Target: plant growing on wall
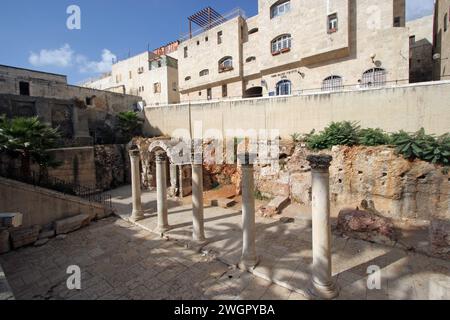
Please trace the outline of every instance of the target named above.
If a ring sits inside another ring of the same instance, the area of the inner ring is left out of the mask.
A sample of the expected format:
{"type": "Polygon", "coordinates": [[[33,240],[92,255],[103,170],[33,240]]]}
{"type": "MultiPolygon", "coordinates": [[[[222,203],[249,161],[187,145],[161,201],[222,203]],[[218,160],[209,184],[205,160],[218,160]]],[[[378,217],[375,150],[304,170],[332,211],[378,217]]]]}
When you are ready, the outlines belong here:
{"type": "Polygon", "coordinates": [[[142,125],[144,120],[140,118],[136,112],[130,111],[126,111],[118,114],[117,117],[118,122],[118,126],[122,134],[127,141],[131,140],[135,136],[141,134],[142,130],[142,125]]]}
{"type": "Polygon", "coordinates": [[[25,178],[31,177],[31,163],[35,161],[43,172],[49,167],[55,167],[59,165],[47,150],[58,146],[58,141],[61,137],[57,129],[54,129],[44,124],[36,117],[25,118],[21,117],[12,119],[7,119],[3,116],[0,120],[0,151],[8,154],[14,158],[20,159],[21,163],[21,175],[25,178]]]}
{"type": "Polygon", "coordinates": [[[357,123],[348,121],[342,122],[333,122],[321,132],[317,134],[310,135],[307,139],[307,144],[310,149],[317,150],[329,149],[335,146],[340,145],[353,146],[359,144],[359,134],[360,128],[357,123]]]}
{"type": "Polygon", "coordinates": [[[375,129],[367,128],[369,129],[362,129],[359,134],[359,142],[361,145],[368,146],[373,146],[386,145],[390,144],[390,139],[389,135],[379,128],[375,129]]]}

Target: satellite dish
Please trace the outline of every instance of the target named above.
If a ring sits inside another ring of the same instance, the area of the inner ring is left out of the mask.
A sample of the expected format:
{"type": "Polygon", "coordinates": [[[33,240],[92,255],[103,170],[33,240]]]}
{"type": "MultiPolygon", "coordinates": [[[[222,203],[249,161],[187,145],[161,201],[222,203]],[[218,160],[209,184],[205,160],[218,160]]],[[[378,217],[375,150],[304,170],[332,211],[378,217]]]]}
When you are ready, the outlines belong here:
{"type": "Polygon", "coordinates": [[[439,60],[441,57],[442,56],[438,53],[437,53],[433,55],[433,60],[439,60]]]}

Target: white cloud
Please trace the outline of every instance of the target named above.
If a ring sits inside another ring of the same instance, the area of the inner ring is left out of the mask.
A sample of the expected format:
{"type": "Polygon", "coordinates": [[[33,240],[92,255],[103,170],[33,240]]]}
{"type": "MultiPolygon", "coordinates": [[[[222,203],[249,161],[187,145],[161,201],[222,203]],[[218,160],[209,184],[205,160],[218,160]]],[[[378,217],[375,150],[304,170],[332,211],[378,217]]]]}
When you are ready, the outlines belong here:
{"type": "Polygon", "coordinates": [[[116,55],[111,52],[111,51],[107,49],[102,49],[101,61],[89,61],[86,57],[82,55],[78,55],[76,58],[77,63],[79,66],[79,71],[82,73],[90,73],[88,72],[97,73],[104,73],[110,71],[113,63],[113,60],[117,59],[116,55]]]}
{"type": "Polygon", "coordinates": [[[67,67],[71,65],[74,52],[68,44],[64,44],[61,48],[52,50],[42,49],[39,53],[31,52],[29,59],[29,63],[35,67],[50,66],[63,67],[67,67]]]}
{"type": "Polygon", "coordinates": [[[432,14],[433,12],[434,4],[434,0],[407,0],[407,20],[411,20],[415,19],[432,14]]]}
{"type": "Polygon", "coordinates": [[[69,44],[64,44],[60,49],[42,49],[39,53],[31,52],[28,60],[31,65],[36,67],[50,66],[64,68],[74,66],[77,68],[80,73],[104,73],[110,71],[112,66],[113,60],[117,59],[116,55],[107,49],[102,49],[101,59],[98,61],[94,61],[90,60],[85,56],[81,54],[76,54],[69,44]]]}

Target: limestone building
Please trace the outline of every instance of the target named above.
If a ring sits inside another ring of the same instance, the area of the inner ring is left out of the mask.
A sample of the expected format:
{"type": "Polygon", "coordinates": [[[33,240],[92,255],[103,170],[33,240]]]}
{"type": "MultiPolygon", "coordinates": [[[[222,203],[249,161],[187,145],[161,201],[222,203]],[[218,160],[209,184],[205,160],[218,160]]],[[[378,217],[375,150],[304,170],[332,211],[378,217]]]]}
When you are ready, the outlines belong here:
{"type": "Polygon", "coordinates": [[[152,51],[147,51],[143,53],[124,60],[118,61],[113,64],[111,72],[97,79],[82,84],[82,86],[115,92],[125,93],[132,95],[140,96],[147,106],[163,104],[179,103],[178,80],[178,72],[177,59],[173,57],[177,47],[177,42],[175,42],[152,51]]]}
{"type": "Polygon", "coordinates": [[[428,81],[433,81],[433,23],[433,15],[429,15],[412,21],[408,21],[406,25],[409,31],[410,43],[410,82],[412,83],[428,81]]]}
{"type": "Polygon", "coordinates": [[[450,29],[450,0],[435,0],[435,11],[434,34],[434,54],[433,58],[434,62],[434,80],[450,80],[450,29]]]}
{"type": "Polygon", "coordinates": [[[258,0],[258,15],[248,18],[240,9],[223,16],[209,7],[189,17],[190,33],[182,38],[178,50],[178,63],[181,101],[300,94],[298,93],[359,88],[409,82],[409,32],[405,25],[405,0],[322,0],[318,1],[304,0],[258,0]],[[199,25],[199,30],[193,30],[192,25],[199,25]]]}

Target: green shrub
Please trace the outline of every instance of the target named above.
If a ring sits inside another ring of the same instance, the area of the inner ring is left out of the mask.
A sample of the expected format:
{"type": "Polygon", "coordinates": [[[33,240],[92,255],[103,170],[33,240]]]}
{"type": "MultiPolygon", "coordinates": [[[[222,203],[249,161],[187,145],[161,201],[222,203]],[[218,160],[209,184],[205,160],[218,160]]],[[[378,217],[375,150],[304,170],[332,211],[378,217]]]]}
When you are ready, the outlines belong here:
{"type": "Polygon", "coordinates": [[[368,146],[373,146],[386,145],[390,144],[390,139],[388,134],[386,133],[381,129],[377,128],[378,129],[374,129],[368,128],[370,129],[364,129],[360,131],[359,136],[359,142],[361,145],[368,146]]]}
{"type": "Polygon", "coordinates": [[[296,143],[301,142],[302,136],[300,133],[294,133],[290,135],[293,142],[296,143]]]}
{"type": "Polygon", "coordinates": [[[422,160],[436,164],[450,165],[450,134],[447,133],[431,142],[424,147],[423,155],[421,157],[422,160]]]}
{"type": "Polygon", "coordinates": [[[329,149],[334,146],[340,145],[351,146],[357,145],[359,141],[359,136],[360,127],[354,122],[345,121],[343,122],[334,122],[323,131],[318,134],[314,134],[310,135],[307,139],[307,144],[310,149],[317,150],[329,149]]]}
{"type": "Polygon", "coordinates": [[[433,147],[436,143],[436,139],[432,136],[426,134],[423,128],[417,132],[413,134],[408,134],[402,131],[397,134],[394,134],[392,139],[393,143],[396,147],[397,152],[403,155],[406,159],[413,160],[417,158],[422,160],[425,156],[426,151],[433,147]]]}

